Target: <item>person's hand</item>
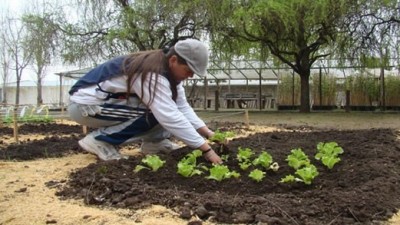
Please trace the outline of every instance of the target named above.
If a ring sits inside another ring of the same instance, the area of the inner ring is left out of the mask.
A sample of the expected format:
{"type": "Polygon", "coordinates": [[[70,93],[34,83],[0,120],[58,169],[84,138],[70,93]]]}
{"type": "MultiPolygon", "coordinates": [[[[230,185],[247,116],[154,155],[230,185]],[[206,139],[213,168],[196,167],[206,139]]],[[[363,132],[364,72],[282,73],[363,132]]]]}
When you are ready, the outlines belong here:
{"type": "Polygon", "coordinates": [[[203,157],[207,160],[214,164],[222,164],[222,160],[215,151],[211,149],[212,150],[210,150],[203,154],[203,157]]]}

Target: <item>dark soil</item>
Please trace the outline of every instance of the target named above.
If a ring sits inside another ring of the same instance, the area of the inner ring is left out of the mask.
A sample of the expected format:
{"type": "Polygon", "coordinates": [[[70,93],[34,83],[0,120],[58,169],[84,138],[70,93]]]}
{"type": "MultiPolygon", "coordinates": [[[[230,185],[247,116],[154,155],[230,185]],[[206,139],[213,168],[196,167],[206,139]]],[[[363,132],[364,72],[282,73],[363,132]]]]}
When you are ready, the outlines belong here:
{"type": "MultiPolygon", "coordinates": [[[[201,219],[230,224],[238,223],[253,224],[260,222],[272,224],[379,224],[392,216],[400,207],[400,151],[399,132],[389,129],[353,130],[316,130],[305,128],[286,132],[259,133],[245,138],[238,138],[231,141],[226,148],[230,156],[226,164],[231,169],[241,173],[241,177],[224,180],[220,182],[204,178],[208,173],[190,178],[184,178],[176,173],[176,163],[192,150],[186,147],[169,154],[158,155],[167,162],[157,173],[145,169],[137,173],[132,172],[136,165],[140,164],[142,155],[124,160],[105,162],[99,161],[72,173],[68,182],[57,194],[62,199],[73,198],[84,199],[86,204],[112,207],[138,209],[155,204],[163,205],[176,211],[184,218],[188,219],[195,214],[201,219]],[[258,183],[248,178],[249,170],[243,171],[238,167],[235,155],[239,146],[252,148],[256,152],[266,150],[281,167],[277,172],[267,171],[267,177],[258,183]],[[295,172],[287,166],[286,157],[293,148],[302,148],[319,170],[319,175],[310,186],[302,183],[288,184],[279,182],[282,177],[295,172]],[[344,154],[340,156],[342,160],[330,171],[313,158],[318,142],[336,141],[344,150],[344,154]]],[[[77,147],[75,138],[55,140],[69,146],[70,150],[77,147]]],[[[32,149],[38,148],[35,141],[26,144],[32,149]]],[[[228,125],[228,129],[238,130],[239,126],[228,125]]],[[[50,140],[48,148],[53,148],[50,140]]],[[[201,159],[207,166],[210,164],[201,159]]],[[[20,151],[16,147],[13,151],[20,151]]]]}

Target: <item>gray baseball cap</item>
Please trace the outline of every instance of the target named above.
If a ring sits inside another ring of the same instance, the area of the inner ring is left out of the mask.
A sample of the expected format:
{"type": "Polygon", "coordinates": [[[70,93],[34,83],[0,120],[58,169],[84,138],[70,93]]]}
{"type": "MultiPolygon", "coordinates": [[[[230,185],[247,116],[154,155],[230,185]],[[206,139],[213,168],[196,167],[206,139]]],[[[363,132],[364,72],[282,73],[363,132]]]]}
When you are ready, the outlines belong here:
{"type": "Polygon", "coordinates": [[[179,41],[174,45],[175,50],[179,56],[183,58],[187,63],[187,64],[194,73],[200,76],[205,76],[207,68],[209,57],[208,53],[208,49],[205,44],[198,40],[194,39],[184,39],[186,40],[179,41]]]}

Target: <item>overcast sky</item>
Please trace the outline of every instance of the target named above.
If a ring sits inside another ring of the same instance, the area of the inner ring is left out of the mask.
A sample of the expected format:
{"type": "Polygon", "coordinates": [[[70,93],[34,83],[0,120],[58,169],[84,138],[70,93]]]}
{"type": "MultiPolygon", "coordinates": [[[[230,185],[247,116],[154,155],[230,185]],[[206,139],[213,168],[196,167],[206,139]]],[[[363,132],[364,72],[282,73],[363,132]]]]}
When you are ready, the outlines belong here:
{"type": "Polygon", "coordinates": [[[27,4],[29,3],[29,0],[0,0],[0,5],[1,11],[7,11],[7,9],[14,13],[18,13],[20,10],[22,6],[22,5],[24,1],[26,5],[27,4]]]}
{"type": "MultiPolygon", "coordinates": [[[[24,4],[31,4],[32,0],[0,0],[0,14],[7,13],[5,12],[10,11],[10,14],[16,17],[26,9],[24,4]]],[[[49,66],[46,70],[46,75],[44,79],[46,81],[58,81],[59,77],[59,76],[54,75],[54,73],[59,72],[64,72],[70,70],[77,69],[76,67],[72,66],[65,66],[58,65],[54,66],[49,66]]],[[[33,69],[28,67],[23,70],[22,80],[27,80],[34,81],[37,79],[33,69]]],[[[15,80],[15,75],[13,74],[9,77],[9,82],[14,82],[15,80]]],[[[15,71],[11,69],[11,73],[15,73],[15,71]]],[[[59,1],[57,0],[52,0],[55,1],[59,1]]]]}

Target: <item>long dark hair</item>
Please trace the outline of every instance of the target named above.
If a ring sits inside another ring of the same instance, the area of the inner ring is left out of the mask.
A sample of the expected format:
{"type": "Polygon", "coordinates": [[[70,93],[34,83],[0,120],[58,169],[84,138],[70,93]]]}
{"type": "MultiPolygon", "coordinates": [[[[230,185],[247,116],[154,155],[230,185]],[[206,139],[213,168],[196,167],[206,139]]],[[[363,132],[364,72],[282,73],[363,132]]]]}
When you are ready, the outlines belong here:
{"type": "MultiPolygon", "coordinates": [[[[123,68],[124,74],[128,75],[127,86],[127,91],[128,95],[131,91],[132,83],[137,82],[137,78],[141,75],[141,79],[140,82],[142,83],[141,94],[142,97],[145,91],[146,91],[150,94],[150,98],[148,102],[143,102],[143,99],[140,100],[148,107],[152,104],[155,95],[154,91],[155,91],[158,84],[158,76],[162,75],[167,77],[169,81],[172,94],[172,99],[176,102],[177,94],[177,82],[173,78],[170,72],[168,63],[170,58],[174,55],[176,55],[178,59],[178,63],[187,65],[186,61],[182,58],[175,52],[174,47],[169,48],[161,50],[155,50],[143,51],[135,53],[128,55],[123,64],[123,68]],[[147,91],[145,90],[143,84],[147,77],[150,76],[150,80],[155,80],[154,84],[149,86],[147,91]]],[[[128,101],[129,100],[129,96],[127,96],[128,101]]]]}

